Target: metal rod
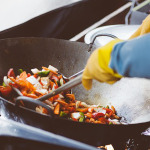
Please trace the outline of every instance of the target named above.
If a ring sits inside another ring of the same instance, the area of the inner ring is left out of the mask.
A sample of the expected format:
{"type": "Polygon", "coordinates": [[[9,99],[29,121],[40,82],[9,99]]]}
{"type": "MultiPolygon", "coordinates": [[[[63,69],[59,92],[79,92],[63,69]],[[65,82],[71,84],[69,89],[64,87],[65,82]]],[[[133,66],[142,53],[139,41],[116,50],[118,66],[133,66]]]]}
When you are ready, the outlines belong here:
{"type": "Polygon", "coordinates": [[[84,69],[75,74],[69,77],[68,79],[71,80],[74,78],[75,78],[80,75],[84,72],[84,69]]]}

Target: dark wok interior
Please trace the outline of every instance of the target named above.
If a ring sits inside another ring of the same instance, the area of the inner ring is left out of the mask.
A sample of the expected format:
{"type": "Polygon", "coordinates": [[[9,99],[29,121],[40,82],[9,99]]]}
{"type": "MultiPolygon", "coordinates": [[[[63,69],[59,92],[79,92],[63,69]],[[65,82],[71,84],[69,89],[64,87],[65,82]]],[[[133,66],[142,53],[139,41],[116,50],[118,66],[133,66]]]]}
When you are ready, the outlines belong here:
{"type": "MultiPolygon", "coordinates": [[[[99,146],[99,144],[104,143],[117,142],[135,135],[139,134],[143,131],[150,126],[150,109],[148,109],[148,105],[150,105],[150,95],[143,91],[150,89],[150,81],[143,79],[126,79],[126,78],[113,85],[101,84],[94,82],[93,89],[90,91],[86,91],[81,85],[73,89],[73,93],[74,92],[77,99],[82,100],[88,103],[92,104],[96,104],[101,103],[103,106],[111,102],[116,108],[118,115],[122,116],[131,124],[127,125],[110,125],[112,126],[96,124],[80,123],[58,118],[51,118],[35,113],[27,111],[29,110],[18,109],[10,103],[4,102],[3,104],[6,108],[8,113],[10,113],[9,118],[13,117],[13,113],[19,116],[23,119],[25,123],[59,134],[90,144],[99,146]],[[133,91],[131,90],[136,89],[133,91]]],[[[0,82],[2,82],[4,76],[6,75],[9,68],[14,68],[16,71],[21,68],[29,72],[33,68],[39,68],[39,69],[43,66],[53,65],[55,67],[62,73],[66,76],[69,76],[83,69],[89,56],[91,52],[88,52],[89,46],[83,43],[54,39],[42,38],[16,38],[10,39],[0,40],[0,82]]]]}

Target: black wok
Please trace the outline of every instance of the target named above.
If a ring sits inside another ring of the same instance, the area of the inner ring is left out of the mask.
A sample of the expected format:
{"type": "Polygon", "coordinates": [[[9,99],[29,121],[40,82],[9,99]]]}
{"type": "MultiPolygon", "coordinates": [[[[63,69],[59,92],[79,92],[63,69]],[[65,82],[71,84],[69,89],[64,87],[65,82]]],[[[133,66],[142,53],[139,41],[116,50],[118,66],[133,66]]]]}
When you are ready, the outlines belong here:
{"type": "MultiPolygon", "coordinates": [[[[39,114],[35,112],[29,111],[28,109],[18,108],[12,103],[2,98],[1,107],[6,108],[1,110],[2,116],[5,112],[5,117],[18,121],[56,133],[62,135],[93,145],[97,146],[101,144],[118,143],[126,140],[126,139],[140,135],[140,133],[150,126],[150,116],[147,115],[150,114],[150,108],[149,110],[150,102],[149,100],[150,96],[148,90],[150,90],[150,81],[143,79],[126,79],[126,78],[113,85],[102,84],[95,82],[92,91],[85,91],[82,85],[73,89],[77,99],[85,101],[92,104],[96,104],[100,103],[103,105],[107,105],[110,101],[116,108],[118,115],[123,116],[129,124],[125,125],[107,125],[99,124],[81,123],[59,118],[52,118],[48,116],[39,114]]],[[[83,69],[89,56],[91,52],[88,52],[89,47],[87,44],[76,42],[72,42],[63,40],[42,38],[16,38],[12,39],[8,39],[0,40],[0,82],[2,82],[4,76],[6,75],[8,70],[13,67],[15,71],[21,68],[29,72],[31,68],[41,68],[41,66],[47,66],[50,64],[58,68],[65,76],[69,76],[83,69]]],[[[34,104],[30,104],[34,108],[34,104]]]]}

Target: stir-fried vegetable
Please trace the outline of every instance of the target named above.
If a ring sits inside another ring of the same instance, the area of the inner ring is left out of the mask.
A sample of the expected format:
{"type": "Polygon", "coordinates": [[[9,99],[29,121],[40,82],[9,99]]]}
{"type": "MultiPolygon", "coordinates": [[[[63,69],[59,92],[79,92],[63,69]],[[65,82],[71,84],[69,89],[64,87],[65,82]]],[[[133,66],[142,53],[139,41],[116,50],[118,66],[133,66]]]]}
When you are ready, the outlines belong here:
{"type": "Polygon", "coordinates": [[[36,73],[41,77],[45,77],[49,75],[50,71],[43,71],[36,73]]]}
{"type": "MultiPolygon", "coordinates": [[[[31,73],[26,73],[23,69],[19,69],[19,74],[20,75],[16,76],[13,69],[11,68],[8,72],[7,76],[4,77],[4,81],[0,87],[0,94],[4,97],[8,99],[11,99],[12,90],[11,86],[18,88],[23,95],[26,96],[30,97],[34,99],[38,98],[56,89],[66,83],[62,76],[58,74],[58,69],[50,65],[47,69],[47,67],[42,67],[42,70],[38,70],[37,68],[31,69],[33,75],[29,74],[31,73]]],[[[79,101],[75,99],[75,95],[68,92],[63,92],[63,93],[56,95],[55,96],[48,99],[44,102],[46,104],[53,109],[55,115],[61,117],[71,119],[75,121],[82,122],[98,123],[103,124],[115,124],[119,123],[119,119],[120,119],[116,114],[115,108],[114,107],[110,105],[105,107],[98,105],[89,105],[84,102],[79,101]]],[[[49,112],[44,108],[40,106],[39,106],[35,108],[37,112],[46,114],[49,112]]]]}
{"type": "Polygon", "coordinates": [[[20,75],[23,71],[23,69],[20,69],[18,71],[20,75]]]}
{"type": "Polygon", "coordinates": [[[62,111],[60,113],[60,117],[64,117],[68,114],[66,112],[62,111]]]}

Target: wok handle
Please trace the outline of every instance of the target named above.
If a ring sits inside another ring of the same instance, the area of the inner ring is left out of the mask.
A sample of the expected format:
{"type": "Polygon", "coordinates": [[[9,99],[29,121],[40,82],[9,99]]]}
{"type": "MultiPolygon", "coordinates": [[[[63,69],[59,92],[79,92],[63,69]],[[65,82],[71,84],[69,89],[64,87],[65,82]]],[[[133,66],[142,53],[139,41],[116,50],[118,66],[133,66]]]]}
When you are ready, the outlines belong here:
{"type": "Polygon", "coordinates": [[[15,105],[18,106],[19,106],[21,100],[22,101],[23,101],[33,104],[33,103],[37,105],[37,106],[41,106],[47,109],[48,112],[50,117],[53,117],[54,116],[52,108],[51,108],[44,103],[38,100],[34,99],[24,96],[18,96],[16,99],[15,105]]]}
{"type": "Polygon", "coordinates": [[[100,33],[102,34],[98,34],[94,36],[92,41],[89,45],[88,53],[90,51],[91,51],[92,48],[95,41],[97,37],[102,36],[110,37],[114,39],[119,38],[114,35],[106,33],[100,33]]]}

